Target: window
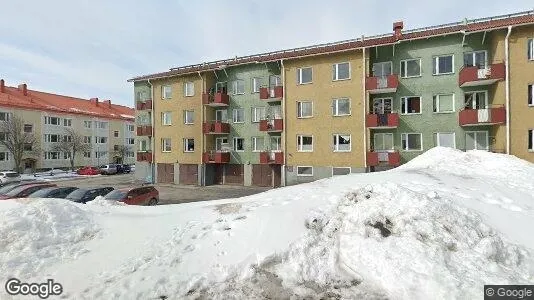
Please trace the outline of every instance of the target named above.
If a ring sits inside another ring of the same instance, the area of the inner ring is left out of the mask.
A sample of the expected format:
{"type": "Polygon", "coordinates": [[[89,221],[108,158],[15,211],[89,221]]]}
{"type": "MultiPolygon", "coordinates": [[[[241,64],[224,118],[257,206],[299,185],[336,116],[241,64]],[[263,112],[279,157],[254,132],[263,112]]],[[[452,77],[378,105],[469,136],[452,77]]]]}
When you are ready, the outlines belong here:
{"type": "Polygon", "coordinates": [[[192,82],[186,82],[184,85],[184,94],[187,98],[188,97],[194,96],[194,83],[192,82]]]}
{"type": "Polygon", "coordinates": [[[135,130],[135,126],[132,124],[128,124],[127,126],[127,130],[130,132],[134,132],[135,130]]]}
{"type": "Polygon", "coordinates": [[[227,111],[228,110],[216,110],[215,115],[215,117],[216,121],[223,122],[228,122],[227,111]]]}
{"type": "Polygon", "coordinates": [[[534,39],[528,39],[527,44],[527,49],[528,55],[527,53],[528,60],[534,60],[534,39]]]}
{"type": "Polygon", "coordinates": [[[464,66],[467,67],[471,67],[476,66],[481,69],[485,69],[487,66],[487,52],[483,50],[484,51],[477,51],[464,53],[464,66]]]}
{"type": "Polygon", "coordinates": [[[24,131],[25,133],[29,133],[33,132],[33,125],[31,124],[24,124],[24,131]]]}
{"type": "Polygon", "coordinates": [[[233,150],[237,152],[243,152],[244,150],[244,138],[236,137],[234,137],[233,140],[233,150]]]}
{"type": "Polygon", "coordinates": [[[392,98],[374,98],[372,104],[373,102],[373,106],[372,110],[373,114],[387,114],[392,113],[392,98]]]}
{"type": "Polygon", "coordinates": [[[466,150],[489,150],[489,146],[488,133],[487,131],[472,131],[470,132],[466,132],[466,150]]]}
{"type": "Polygon", "coordinates": [[[351,150],[351,137],[350,135],[338,134],[334,134],[333,137],[333,148],[334,152],[350,152],[351,150]]]}
{"type": "Polygon", "coordinates": [[[281,151],[281,137],[279,136],[273,136],[271,137],[270,138],[270,150],[273,151],[281,151]]]}
{"type": "Polygon", "coordinates": [[[172,90],[171,86],[167,85],[163,85],[165,86],[162,86],[162,99],[171,99],[172,95],[172,90]]]}
{"type": "Polygon", "coordinates": [[[142,151],[147,151],[148,149],[148,144],[147,140],[143,140],[139,141],[139,150],[142,151]]]}
{"type": "Polygon", "coordinates": [[[183,138],[184,144],[184,152],[194,152],[194,139],[192,138],[185,138],[184,140],[183,138]]]}
{"type": "Polygon", "coordinates": [[[391,133],[375,133],[373,137],[373,150],[376,151],[384,151],[393,150],[394,148],[393,134],[391,133]]]}
{"type": "Polygon", "coordinates": [[[417,114],[421,113],[421,97],[417,96],[414,96],[410,97],[402,97],[401,100],[401,114],[417,114]]]}
{"type": "Polygon", "coordinates": [[[488,104],[487,94],[486,91],[480,91],[476,92],[469,92],[464,94],[464,105],[465,109],[483,109],[487,108],[488,104]]]}
{"type": "Polygon", "coordinates": [[[447,55],[445,56],[437,56],[433,58],[433,75],[437,75],[448,74],[454,73],[454,56],[452,55],[447,55]]]}
{"type": "Polygon", "coordinates": [[[135,153],[133,151],[129,151],[127,152],[126,153],[126,157],[131,158],[135,157],[135,153]]]}
{"type": "Polygon", "coordinates": [[[45,160],[56,160],[60,159],[60,152],[45,152],[45,160]]]}
{"type": "Polygon", "coordinates": [[[30,143],[24,143],[23,148],[24,151],[33,151],[33,145],[30,143]]]}
{"type": "Polygon", "coordinates": [[[252,123],[261,122],[259,121],[265,119],[266,114],[266,110],[265,107],[253,107],[252,110],[252,123]]]}
{"type": "Polygon", "coordinates": [[[162,112],[162,125],[167,126],[172,125],[172,117],[171,112],[162,112]]]}
{"type": "MultiPolygon", "coordinates": [[[[11,113],[4,112],[0,112],[0,121],[9,121],[11,116],[11,113]]],[[[45,123],[46,121],[46,116],[45,118],[45,123]]]]}
{"type": "Polygon", "coordinates": [[[243,123],[244,121],[244,109],[234,109],[233,112],[233,123],[243,123]]]}
{"type": "Polygon", "coordinates": [[[55,134],[45,134],[45,142],[52,143],[56,143],[60,141],[60,139],[59,135],[55,134]]]}
{"type": "Polygon", "coordinates": [[[312,83],[313,73],[312,69],[311,67],[307,67],[305,68],[301,68],[297,69],[297,83],[300,84],[305,84],[312,83]]]}
{"type": "Polygon", "coordinates": [[[441,95],[434,95],[433,98],[433,112],[438,113],[445,113],[454,112],[454,94],[445,94],[441,95]]]}
{"type": "MultiPolygon", "coordinates": [[[[269,87],[272,89],[277,86],[282,86],[281,77],[278,75],[270,75],[269,78],[269,87]]],[[[273,92],[274,94],[274,91],[273,92]]]]}
{"type": "Polygon", "coordinates": [[[401,76],[403,78],[416,77],[421,76],[421,59],[410,59],[408,60],[404,60],[400,62],[401,76]]]}
{"type": "Polygon", "coordinates": [[[445,147],[456,148],[455,139],[455,133],[435,133],[434,136],[434,145],[436,146],[445,147]]]}
{"type": "Polygon", "coordinates": [[[236,80],[232,82],[232,93],[233,95],[244,94],[245,92],[245,87],[244,80],[236,80]]]}
{"type": "Polygon", "coordinates": [[[422,151],[422,134],[418,133],[402,133],[401,136],[401,144],[402,150],[407,151],[422,151]]]}
{"type": "Polygon", "coordinates": [[[333,167],[332,170],[332,176],[347,175],[351,173],[351,167],[333,167]]]}
{"type": "Polygon", "coordinates": [[[91,142],[91,136],[84,136],[84,143],[86,143],[90,144],[91,142]]]}
{"type": "Polygon", "coordinates": [[[145,91],[137,91],[136,94],[136,101],[144,101],[148,99],[147,94],[149,94],[145,91]]]}
{"type": "Polygon", "coordinates": [[[95,137],[96,139],[96,143],[99,144],[106,144],[107,142],[107,137],[95,137]]]}
{"type": "Polygon", "coordinates": [[[534,84],[531,84],[527,86],[528,88],[527,94],[528,96],[528,105],[530,106],[534,106],[534,84]]]}
{"type": "Polygon", "coordinates": [[[63,159],[64,159],[66,160],[71,158],[71,153],[69,152],[63,152],[63,159]]]}
{"type": "Polygon", "coordinates": [[[297,166],[297,176],[313,176],[313,167],[311,166],[297,166]]]}
{"type": "Polygon", "coordinates": [[[184,124],[194,124],[194,111],[189,110],[185,110],[184,113],[184,124]]]}
{"type": "Polygon", "coordinates": [[[0,152],[0,161],[8,161],[9,159],[9,152],[0,152]]]}
{"type": "Polygon", "coordinates": [[[533,129],[529,129],[528,132],[528,150],[530,151],[534,151],[534,131],[533,129]]]}
{"type": "Polygon", "coordinates": [[[56,117],[52,117],[46,116],[44,117],[45,123],[45,125],[60,125],[60,118],[56,117]]]}
{"type": "Polygon", "coordinates": [[[264,142],[264,138],[262,137],[252,137],[252,151],[255,152],[259,152],[264,150],[265,146],[264,142]]]}
{"type": "Polygon", "coordinates": [[[114,151],[118,151],[119,149],[119,145],[114,145],[113,151],[114,149],[114,151]]]}
{"type": "Polygon", "coordinates": [[[311,136],[298,135],[297,138],[297,151],[300,152],[312,152],[313,150],[313,137],[311,136]]]}
{"type": "Polygon", "coordinates": [[[126,140],[126,144],[130,145],[134,145],[135,143],[135,139],[133,138],[127,138],[126,140]]]}
{"type": "Polygon", "coordinates": [[[62,142],[70,142],[68,143],[72,142],[72,136],[70,135],[64,135],[62,138],[62,142]]]}
{"type": "Polygon", "coordinates": [[[171,152],[171,139],[169,138],[163,138],[161,139],[162,145],[162,152],[171,152]]]}
{"type": "Polygon", "coordinates": [[[72,125],[72,119],[63,119],[63,126],[67,127],[71,127],[72,125]]]}
{"type": "Polygon", "coordinates": [[[83,154],[84,158],[91,158],[91,152],[89,151],[84,151],[83,154]]]}
{"type": "Polygon", "coordinates": [[[95,120],[95,124],[96,128],[101,129],[107,129],[108,127],[108,122],[96,121],[95,120]]]}
{"type": "Polygon", "coordinates": [[[84,121],[84,128],[92,128],[92,121],[84,121]]]}
{"type": "Polygon", "coordinates": [[[106,151],[95,151],[95,158],[101,158],[106,157],[108,152],[106,151]]]}
{"type": "Polygon", "coordinates": [[[262,85],[262,78],[256,77],[254,78],[252,78],[251,87],[252,85],[252,93],[259,93],[261,85],[262,85]]]}
{"type": "Polygon", "coordinates": [[[114,131],[114,137],[117,138],[119,137],[119,131],[114,131]]]}
{"type": "Polygon", "coordinates": [[[226,151],[230,150],[229,146],[228,145],[228,138],[224,137],[222,138],[216,138],[216,148],[215,146],[216,151],[226,151]]]}
{"type": "Polygon", "coordinates": [[[351,63],[347,62],[346,63],[342,63],[334,64],[332,67],[333,81],[350,79],[350,64],[351,63]]]}
{"type": "Polygon", "coordinates": [[[351,114],[350,107],[350,100],[346,98],[341,98],[339,99],[334,99],[332,102],[332,115],[335,116],[342,116],[349,115],[351,114]]]}
{"type": "Polygon", "coordinates": [[[5,141],[6,139],[6,133],[4,132],[0,132],[0,141],[5,141]]]}
{"type": "Polygon", "coordinates": [[[297,102],[297,117],[300,118],[309,118],[313,116],[313,102],[309,101],[301,101],[297,102]]]}
{"type": "Polygon", "coordinates": [[[390,61],[386,62],[374,63],[373,66],[373,76],[376,77],[382,77],[387,76],[392,74],[392,62],[390,61]]]}

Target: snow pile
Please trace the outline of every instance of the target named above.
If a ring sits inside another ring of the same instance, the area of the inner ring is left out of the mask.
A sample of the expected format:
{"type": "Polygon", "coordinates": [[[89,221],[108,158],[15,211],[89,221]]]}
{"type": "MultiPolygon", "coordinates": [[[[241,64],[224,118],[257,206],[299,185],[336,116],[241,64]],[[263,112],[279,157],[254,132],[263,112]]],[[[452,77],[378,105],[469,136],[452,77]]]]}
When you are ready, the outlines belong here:
{"type": "Polygon", "coordinates": [[[94,238],[100,230],[93,220],[92,215],[69,201],[57,199],[36,199],[22,202],[17,205],[8,205],[6,209],[0,209],[0,275],[21,278],[36,273],[52,262],[59,262],[77,258],[84,253],[83,243],[94,238]]]}
{"type": "Polygon", "coordinates": [[[102,206],[106,207],[111,206],[126,206],[128,205],[124,203],[116,200],[108,200],[103,196],[97,196],[94,200],[87,202],[87,205],[98,206],[102,206]]]}

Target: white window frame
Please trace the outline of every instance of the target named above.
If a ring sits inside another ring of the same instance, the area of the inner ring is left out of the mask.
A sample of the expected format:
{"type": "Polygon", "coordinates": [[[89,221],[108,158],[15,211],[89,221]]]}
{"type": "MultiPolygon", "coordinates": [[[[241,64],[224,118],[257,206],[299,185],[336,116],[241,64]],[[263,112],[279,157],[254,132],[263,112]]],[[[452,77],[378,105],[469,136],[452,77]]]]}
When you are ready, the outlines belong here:
{"type": "Polygon", "coordinates": [[[402,151],[407,152],[412,152],[423,151],[423,137],[422,133],[401,133],[400,136],[401,137],[400,144],[402,151]],[[405,149],[402,145],[403,137],[406,136],[406,145],[408,148],[408,136],[411,135],[419,135],[420,137],[420,149],[405,149]]]}
{"type": "Polygon", "coordinates": [[[72,119],[68,118],[64,118],[63,121],[63,126],[66,127],[72,127],[72,119]]]}
{"type": "Polygon", "coordinates": [[[299,134],[297,136],[297,152],[313,152],[314,144],[314,139],[313,135],[309,135],[299,134]],[[303,141],[303,139],[306,137],[311,137],[312,142],[311,145],[311,150],[306,150],[302,149],[303,141]],[[299,144],[300,142],[300,146],[299,144]]]}
{"type": "MultiPolygon", "coordinates": [[[[57,126],[61,126],[62,125],[61,118],[57,117],[47,116],[45,116],[45,125],[57,126]],[[55,119],[57,120],[57,124],[52,124],[51,120],[53,119],[55,119]]],[[[10,116],[10,113],[7,113],[5,114],[10,116]]],[[[8,119],[9,121],[9,116],[8,119]]]]}
{"type": "Polygon", "coordinates": [[[236,108],[232,110],[232,120],[234,124],[240,124],[245,122],[245,110],[242,108],[236,108]],[[237,111],[242,111],[243,113],[243,119],[240,121],[236,121],[238,115],[237,111]]]}
{"type": "Polygon", "coordinates": [[[83,156],[86,160],[87,159],[91,158],[91,151],[85,151],[83,152],[83,156]]]}
{"type": "MultiPolygon", "coordinates": [[[[465,95],[472,94],[480,93],[484,93],[485,95],[485,100],[484,107],[480,109],[490,108],[489,107],[489,95],[487,90],[478,90],[476,91],[472,91],[464,92],[464,96],[463,98],[464,104],[463,102],[464,109],[467,107],[465,103],[465,95]]],[[[472,107],[474,106],[472,105],[471,105],[470,109],[477,109],[472,107]]]]}
{"type": "Polygon", "coordinates": [[[219,144],[220,144],[222,148],[222,144],[228,144],[228,138],[226,137],[217,137],[215,140],[215,150],[218,151],[224,151],[221,149],[217,149],[219,144]],[[221,141],[220,143],[217,141],[221,141]],[[224,142],[225,141],[227,142],[224,142]]]}
{"type": "Polygon", "coordinates": [[[92,123],[94,122],[90,121],[84,120],[84,128],[89,129],[93,128],[92,127],[92,123]]]}
{"type": "Polygon", "coordinates": [[[194,138],[184,138],[183,141],[183,152],[186,153],[191,153],[195,152],[195,145],[194,138]],[[193,142],[193,150],[188,150],[188,144],[189,140],[192,140],[193,142]]]}
{"type": "Polygon", "coordinates": [[[350,80],[351,78],[351,63],[349,62],[340,62],[342,63],[337,63],[332,65],[332,69],[333,73],[332,74],[333,76],[332,81],[339,81],[350,80]],[[348,78],[339,78],[339,65],[343,65],[346,64],[348,65],[348,78]]]}
{"type": "Polygon", "coordinates": [[[376,132],[378,133],[374,133],[373,138],[373,145],[372,145],[375,152],[388,152],[394,150],[395,145],[394,144],[394,135],[393,133],[385,132],[376,132]],[[382,144],[386,144],[383,141],[386,136],[390,139],[391,143],[391,148],[387,149],[377,149],[376,146],[376,141],[378,140],[377,136],[382,136],[382,144]]]}
{"type": "MultiPolygon", "coordinates": [[[[476,131],[465,131],[465,148],[468,152],[466,142],[467,138],[466,137],[468,133],[475,133],[475,135],[481,134],[481,133],[485,134],[486,138],[486,142],[487,148],[485,149],[469,149],[472,150],[478,150],[489,151],[490,149],[489,136],[489,132],[487,131],[478,131],[474,130],[476,131]]],[[[476,144],[476,135],[475,137],[475,146],[476,144]]]]}
{"type": "Polygon", "coordinates": [[[400,98],[400,106],[399,113],[402,115],[421,115],[422,113],[422,109],[423,105],[422,100],[422,96],[412,95],[414,96],[404,96],[400,98]],[[408,112],[408,101],[407,103],[408,98],[419,98],[419,112],[411,113],[413,112],[408,112]],[[402,112],[403,110],[404,107],[405,113],[402,112]]]}
{"type": "Polygon", "coordinates": [[[164,99],[172,99],[172,86],[170,85],[163,85],[161,88],[161,98],[164,99]],[[166,95],[169,94],[171,95],[166,95]]]}
{"type": "Polygon", "coordinates": [[[0,161],[9,161],[9,156],[10,152],[0,152],[0,154],[3,154],[4,155],[4,159],[0,159],[0,161]]]}
{"type": "Polygon", "coordinates": [[[455,58],[454,54],[444,54],[446,55],[441,55],[433,56],[433,73],[431,73],[435,76],[444,75],[454,74],[455,72],[455,58]],[[440,72],[439,67],[439,59],[445,57],[451,57],[451,64],[452,64],[450,72],[440,72]]]}
{"type": "Polygon", "coordinates": [[[187,97],[193,97],[195,94],[195,87],[194,82],[190,81],[184,83],[184,96],[187,97]]]}
{"type": "Polygon", "coordinates": [[[139,143],[139,150],[142,151],[148,151],[149,147],[148,149],[148,141],[146,140],[140,140],[139,143]]]}
{"type": "Polygon", "coordinates": [[[125,144],[130,145],[134,145],[135,143],[135,138],[126,138],[125,140],[125,144]]]}
{"type": "Polygon", "coordinates": [[[245,94],[245,84],[244,80],[240,79],[237,79],[232,81],[232,94],[235,95],[241,95],[245,94]],[[243,91],[241,92],[238,91],[238,82],[241,82],[243,87],[243,91]]]}
{"type": "Polygon", "coordinates": [[[350,167],[332,167],[332,177],[337,176],[346,176],[344,175],[335,175],[334,173],[334,169],[347,169],[349,170],[349,174],[345,174],[348,175],[350,175],[352,172],[352,168],[350,167]]]}
{"type": "MultiPolygon", "coordinates": [[[[0,116],[3,116],[1,117],[0,117],[0,121],[9,121],[11,118],[12,114],[8,112],[0,112],[0,116]]],[[[45,118],[45,125],[46,123],[46,116],[45,118]]]]}
{"type": "Polygon", "coordinates": [[[433,113],[442,114],[453,113],[456,111],[455,104],[455,94],[453,93],[449,93],[451,94],[437,94],[433,95],[433,107],[434,105],[434,101],[436,104],[436,111],[434,111],[434,106],[433,109],[433,113]],[[442,96],[449,96],[452,95],[452,110],[450,111],[439,111],[439,107],[440,107],[439,103],[441,95],[442,96]]]}
{"type": "Polygon", "coordinates": [[[269,140],[269,146],[270,150],[276,152],[280,152],[281,150],[281,136],[271,136],[269,140]],[[272,149],[271,147],[273,144],[273,140],[277,140],[276,141],[275,143],[277,147],[276,149],[272,149]]]}
{"type": "MultiPolygon", "coordinates": [[[[476,61],[476,54],[479,53],[484,53],[485,59],[483,68],[486,69],[488,66],[488,52],[485,50],[478,50],[474,51],[464,52],[464,56],[463,58],[464,60],[463,65],[464,67],[468,67],[465,62],[465,57],[466,55],[470,55],[474,64],[476,61]]],[[[476,66],[476,65],[477,64],[473,65],[476,66]]],[[[472,67],[474,66],[469,66],[472,67]]]]}
{"type": "Polygon", "coordinates": [[[261,92],[260,91],[260,88],[262,84],[262,78],[260,77],[253,77],[251,80],[251,92],[252,94],[261,92]]]}
{"type": "Polygon", "coordinates": [[[127,130],[130,132],[134,132],[135,130],[135,126],[132,124],[128,124],[127,126],[127,130]]]}
{"type": "Polygon", "coordinates": [[[302,67],[297,69],[297,84],[299,85],[312,84],[313,82],[313,69],[310,65],[309,67],[302,67]],[[309,69],[311,70],[311,80],[308,82],[303,82],[302,80],[302,76],[303,70],[306,70],[309,69]]]}
{"type": "Polygon", "coordinates": [[[297,169],[297,176],[300,177],[313,177],[314,170],[313,166],[298,166],[296,167],[297,169]],[[302,174],[298,171],[300,171],[300,168],[310,168],[311,170],[311,174],[302,174]]]}
{"type": "Polygon", "coordinates": [[[265,151],[265,137],[252,137],[252,152],[261,152],[265,151]],[[259,139],[263,140],[263,144],[262,145],[258,145],[258,141],[259,139]],[[258,147],[259,146],[261,147],[258,147]]]}
{"type": "Polygon", "coordinates": [[[297,101],[297,118],[300,119],[312,118],[314,115],[314,108],[313,101],[297,101]],[[311,105],[311,115],[309,116],[303,116],[302,114],[303,110],[301,109],[302,107],[302,103],[310,103],[311,105]]]}
{"type": "Polygon", "coordinates": [[[529,128],[527,132],[527,148],[528,152],[534,152],[534,128],[529,128]],[[531,140],[531,148],[528,148],[528,138],[532,139],[531,140]]]}
{"type": "Polygon", "coordinates": [[[232,147],[233,151],[238,152],[245,152],[245,147],[246,149],[245,142],[245,138],[239,137],[233,137],[233,142],[232,147]],[[237,140],[241,140],[243,141],[242,144],[243,148],[242,150],[238,150],[237,147],[237,140]]]}
{"type": "Polygon", "coordinates": [[[531,38],[527,40],[527,59],[531,61],[534,61],[534,38],[531,38]]]}
{"type": "Polygon", "coordinates": [[[194,123],[194,110],[184,110],[184,124],[187,125],[193,125],[194,123]],[[191,120],[192,118],[191,122],[188,122],[188,114],[191,114],[191,120]]]}
{"type": "Polygon", "coordinates": [[[227,123],[229,121],[228,118],[228,110],[226,109],[215,110],[215,120],[220,122],[227,123]],[[220,113],[220,118],[219,120],[218,115],[220,113]]]}
{"type": "Polygon", "coordinates": [[[401,78],[412,78],[421,77],[422,75],[422,69],[421,58],[415,58],[411,59],[405,59],[400,61],[400,72],[401,78]],[[419,74],[417,75],[412,75],[408,76],[407,71],[408,71],[407,64],[411,61],[418,61],[419,63],[419,74]],[[404,64],[404,71],[403,68],[403,62],[404,64]],[[402,76],[403,74],[403,70],[404,72],[404,76],[402,76]]]}
{"type": "Polygon", "coordinates": [[[168,111],[166,112],[162,112],[161,115],[162,119],[161,121],[163,126],[171,126],[172,124],[172,112],[168,111]],[[168,121],[167,119],[168,116],[168,121]]]}
{"type": "Polygon", "coordinates": [[[441,146],[439,142],[439,136],[442,134],[452,134],[453,136],[453,141],[454,143],[452,148],[455,149],[457,148],[456,141],[456,133],[454,132],[434,132],[435,141],[434,142],[435,147],[449,147],[447,146],[441,146]]]}
{"type": "Polygon", "coordinates": [[[379,62],[373,63],[373,67],[372,72],[373,77],[384,77],[393,74],[393,62],[391,61],[387,61],[383,62],[379,62]],[[389,65],[389,74],[383,75],[377,75],[377,73],[375,73],[375,72],[379,65],[382,72],[383,71],[385,65],[389,65]]]}
{"type": "Polygon", "coordinates": [[[252,107],[251,112],[252,114],[251,123],[257,123],[265,119],[266,115],[266,108],[264,107],[252,107]],[[257,114],[258,110],[260,111],[260,115],[258,117],[257,114]]]}
{"type": "Polygon", "coordinates": [[[333,151],[334,152],[351,152],[352,146],[352,139],[351,134],[333,134],[332,137],[334,138],[333,151]],[[341,136],[348,136],[350,142],[349,145],[349,149],[347,150],[340,150],[339,147],[340,146],[339,141],[341,136]]]}
{"type": "Polygon", "coordinates": [[[527,87],[528,89],[527,94],[527,98],[528,106],[533,107],[534,105],[534,83],[529,83],[527,87]]]}
{"type": "Polygon", "coordinates": [[[342,97],[340,98],[336,98],[332,100],[332,115],[336,117],[349,116],[351,115],[351,99],[347,97],[342,97]],[[340,100],[344,100],[348,101],[349,105],[349,109],[348,113],[339,114],[339,102],[340,100]],[[335,108],[335,113],[334,111],[335,108]]]}
{"type": "Polygon", "coordinates": [[[161,138],[161,151],[165,153],[168,153],[172,152],[172,142],[171,138],[161,138]],[[169,146],[169,148],[167,151],[167,147],[165,146],[169,146]],[[168,145],[167,143],[168,141],[168,145]]]}

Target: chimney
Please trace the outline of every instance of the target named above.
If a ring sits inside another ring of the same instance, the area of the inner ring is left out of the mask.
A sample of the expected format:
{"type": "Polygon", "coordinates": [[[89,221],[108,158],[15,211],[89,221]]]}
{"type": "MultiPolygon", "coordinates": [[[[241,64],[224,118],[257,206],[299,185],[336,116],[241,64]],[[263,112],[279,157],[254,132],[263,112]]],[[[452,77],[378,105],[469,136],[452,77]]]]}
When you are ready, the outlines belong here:
{"type": "Polygon", "coordinates": [[[98,98],[90,98],[90,103],[95,104],[93,105],[98,106],[98,98]]]}
{"type": "Polygon", "coordinates": [[[1,79],[0,82],[0,93],[4,93],[5,91],[5,83],[4,79],[1,79]]]}
{"type": "Polygon", "coordinates": [[[111,100],[104,100],[103,103],[109,108],[113,107],[111,105],[111,100]]]}
{"type": "Polygon", "coordinates": [[[404,26],[403,25],[403,21],[398,21],[393,23],[394,36],[398,39],[402,38],[402,31],[404,26]]]}
{"type": "Polygon", "coordinates": [[[25,84],[22,84],[18,85],[18,87],[19,91],[23,93],[24,96],[27,96],[28,95],[27,88],[27,84],[23,83],[25,84]]]}

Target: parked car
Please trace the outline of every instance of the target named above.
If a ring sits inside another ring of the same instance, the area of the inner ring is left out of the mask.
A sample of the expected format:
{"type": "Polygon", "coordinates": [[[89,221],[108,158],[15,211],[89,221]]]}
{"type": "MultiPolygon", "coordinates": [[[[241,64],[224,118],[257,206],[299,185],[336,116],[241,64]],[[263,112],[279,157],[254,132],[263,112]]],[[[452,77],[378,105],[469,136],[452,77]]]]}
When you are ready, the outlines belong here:
{"type": "Polygon", "coordinates": [[[115,164],[106,164],[108,165],[104,165],[100,166],[100,170],[101,174],[106,175],[112,175],[117,173],[117,165],[115,164]]]}
{"type": "Polygon", "coordinates": [[[31,184],[21,185],[16,187],[10,191],[3,195],[0,195],[0,200],[3,200],[19,198],[24,198],[37,191],[46,188],[51,187],[55,187],[58,185],[51,183],[33,183],[35,184],[31,184]]]}
{"type": "Polygon", "coordinates": [[[33,193],[28,196],[28,198],[62,198],[60,199],[66,198],[69,194],[78,189],[77,187],[47,187],[49,188],[44,188],[33,193]]]}
{"type": "Polygon", "coordinates": [[[131,172],[131,168],[130,165],[124,164],[118,164],[116,165],[117,169],[117,173],[129,173],[131,172]]]}
{"type": "Polygon", "coordinates": [[[97,175],[101,173],[100,169],[99,169],[95,167],[90,166],[86,166],[77,170],[77,174],[80,175],[97,175]]]}
{"type": "Polygon", "coordinates": [[[66,199],[79,203],[86,203],[93,200],[98,196],[104,196],[110,192],[114,190],[114,188],[112,187],[102,187],[98,188],[80,188],[70,193],[65,199],[66,199]]]}
{"type": "Polygon", "coordinates": [[[159,191],[152,186],[142,186],[144,187],[124,188],[115,190],[106,195],[105,198],[107,200],[114,200],[123,202],[130,205],[156,205],[159,201],[159,191]]]}
{"type": "Polygon", "coordinates": [[[0,183],[5,183],[19,181],[21,180],[21,176],[17,172],[9,171],[3,171],[1,172],[0,173],[0,183]]]}
{"type": "Polygon", "coordinates": [[[2,185],[2,187],[0,187],[0,196],[5,194],[18,187],[24,185],[34,184],[43,183],[48,183],[44,181],[29,180],[27,181],[13,182],[9,182],[2,185]]]}

